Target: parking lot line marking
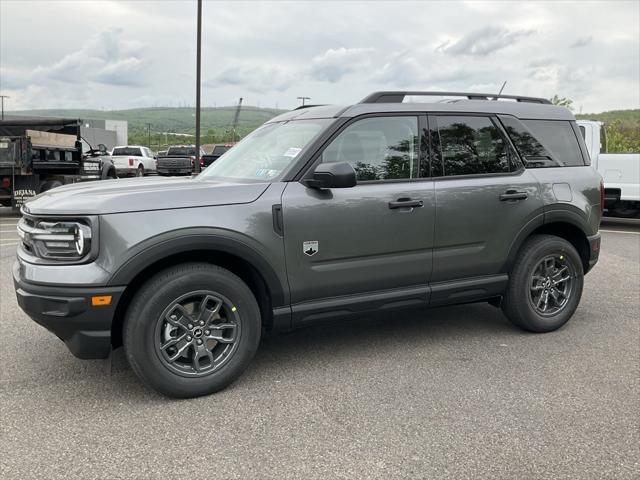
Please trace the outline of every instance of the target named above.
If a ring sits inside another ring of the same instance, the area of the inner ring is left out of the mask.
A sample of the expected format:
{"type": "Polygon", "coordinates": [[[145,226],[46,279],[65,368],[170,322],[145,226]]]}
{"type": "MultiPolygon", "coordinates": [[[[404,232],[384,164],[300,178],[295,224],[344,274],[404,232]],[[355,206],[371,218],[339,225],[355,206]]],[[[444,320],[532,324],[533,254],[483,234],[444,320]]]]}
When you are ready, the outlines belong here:
{"type": "Polygon", "coordinates": [[[0,247],[9,246],[19,245],[19,242],[14,242],[16,243],[0,243],[0,247]]]}
{"type": "Polygon", "coordinates": [[[625,234],[640,235],[640,232],[623,231],[611,230],[602,230],[601,228],[600,232],[611,233],[625,234]]]}

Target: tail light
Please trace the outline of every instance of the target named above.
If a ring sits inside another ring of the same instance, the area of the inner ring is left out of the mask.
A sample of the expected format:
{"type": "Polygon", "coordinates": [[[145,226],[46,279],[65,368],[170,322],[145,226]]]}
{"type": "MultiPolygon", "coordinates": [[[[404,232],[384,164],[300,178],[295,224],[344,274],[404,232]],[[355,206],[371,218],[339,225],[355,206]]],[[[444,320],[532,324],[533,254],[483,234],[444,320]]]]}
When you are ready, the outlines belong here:
{"type": "Polygon", "coordinates": [[[603,180],[602,178],[600,181],[600,204],[601,214],[604,210],[605,204],[605,190],[603,180]]]}
{"type": "Polygon", "coordinates": [[[129,158],[128,160],[129,162],[129,166],[134,166],[134,160],[133,158],[129,158]]]}
{"type": "Polygon", "coordinates": [[[204,161],[203,157],[200,157],[200,165],[203,166],[204,166],[204,161]]]}
{"type": "Polygon", "coordinates": [[[10,177],[4,177],[2,180],[2,188],[5,189],[9,189],[11,185],[11,181],[10,177]]]}

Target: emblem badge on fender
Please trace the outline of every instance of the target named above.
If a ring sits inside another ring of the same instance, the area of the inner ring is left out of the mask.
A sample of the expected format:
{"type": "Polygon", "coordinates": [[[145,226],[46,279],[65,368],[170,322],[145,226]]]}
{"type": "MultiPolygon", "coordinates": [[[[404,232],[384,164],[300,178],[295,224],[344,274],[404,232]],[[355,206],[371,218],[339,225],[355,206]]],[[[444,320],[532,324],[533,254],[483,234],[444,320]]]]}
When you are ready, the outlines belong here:
{"type": "Polygon", "coordinates": [[[303,244],[303,253],[308,256],[312,256],[316,254],[317,253],[319,248],[318,241],[304,241],[303,244]]]}

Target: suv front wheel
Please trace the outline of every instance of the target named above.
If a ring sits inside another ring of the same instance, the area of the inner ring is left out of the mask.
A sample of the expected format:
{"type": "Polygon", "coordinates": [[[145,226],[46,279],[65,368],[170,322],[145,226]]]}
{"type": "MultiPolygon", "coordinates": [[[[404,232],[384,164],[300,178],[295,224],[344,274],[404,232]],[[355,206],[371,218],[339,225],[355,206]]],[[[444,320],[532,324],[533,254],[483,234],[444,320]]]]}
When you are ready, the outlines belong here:
{"type": "Polygon", "coordinates": [[[581,258],[572,244],[562,238],[550,235],[536,235],[528,239],[519,252],[519,256],[511,273],[503,304],[503,310],[509,321],[522,328],[536,333],[548,332],[558,329],[568,321],[576,310],[582,293],[584,276],[581,258]]]}
{"type": "Polygon", "coordinates": [[[202,263],[190,263],[175,266],[160,273],[148,282],[136,293],[126,315],[123,336],[126,356],[134,372],[147,384],[156,390],[169,396],[187,398],[210,394],[227,386],[245,370],[257,350],[261,332],[261,317],[256,299],[245,283],[230,271],[214,265],[202,263]]]}

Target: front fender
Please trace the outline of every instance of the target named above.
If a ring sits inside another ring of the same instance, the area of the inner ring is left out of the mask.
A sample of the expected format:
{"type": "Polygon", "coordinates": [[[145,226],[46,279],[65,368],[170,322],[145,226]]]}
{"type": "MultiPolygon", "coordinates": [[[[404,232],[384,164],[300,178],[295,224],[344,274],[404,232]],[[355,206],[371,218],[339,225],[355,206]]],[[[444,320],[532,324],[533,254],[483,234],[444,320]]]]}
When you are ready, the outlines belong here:
{"type": "Polygon", "coordinates": [[[240,235],[233,232],[219,230],[205,227],[184,229],[168,232],[146,240],[131,248],[127,255],[108,282],[109,286],[127,285],[143,270],[161,260],[173,255],[195,251],[203,251],[220,252],[238,257],[248,262],[260,273],[271,293],[272,306],[277,307],[288,304],[289,299],[288,292],[284,287],[286,280],[278,275],[278,270],[258,249],[251,245],[240,235]]]}

